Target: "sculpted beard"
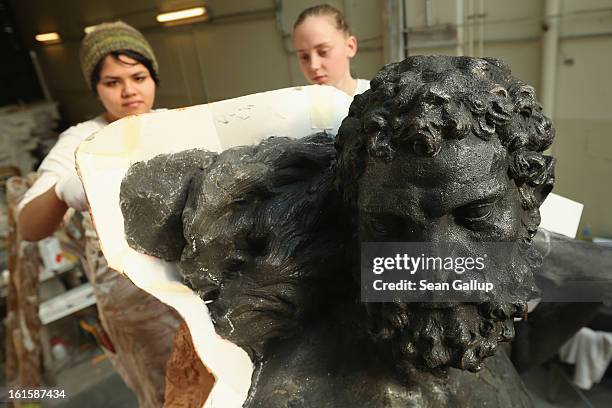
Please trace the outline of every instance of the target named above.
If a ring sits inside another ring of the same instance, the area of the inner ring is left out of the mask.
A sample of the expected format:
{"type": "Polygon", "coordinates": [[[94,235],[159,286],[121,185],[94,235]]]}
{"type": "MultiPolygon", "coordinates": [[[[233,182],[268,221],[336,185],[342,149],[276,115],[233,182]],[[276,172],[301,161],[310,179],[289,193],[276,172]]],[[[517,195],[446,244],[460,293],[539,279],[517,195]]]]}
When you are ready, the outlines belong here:
{"type": "Polygon", "coordinates": [[[495,277],[496,283],[489,299],[480,302],[462,303],[455,302],[441,303],[369,303],[365,305],[369,333],[383,355],[393,364],[400,374],[406,374],[415,369],[424,369],[443,376],[449,367],[478,372],[484,359],[493,355],[499,342],[510,342],[514,336],[514,318],[523,318],[527,311],[526,300],[533,298],[537,292],[532,273],[540,264],[541,256],[530,243],[519,245],[517,260],[502,272],[498,272],[495,277]]]}

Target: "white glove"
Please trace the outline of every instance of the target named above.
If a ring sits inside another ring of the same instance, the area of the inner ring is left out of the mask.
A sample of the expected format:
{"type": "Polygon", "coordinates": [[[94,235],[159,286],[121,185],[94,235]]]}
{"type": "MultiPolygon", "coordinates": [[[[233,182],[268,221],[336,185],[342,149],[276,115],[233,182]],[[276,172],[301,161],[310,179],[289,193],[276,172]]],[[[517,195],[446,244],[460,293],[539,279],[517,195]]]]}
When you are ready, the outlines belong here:
{"type": "Polygon", "coordinates": [[[88,204],[82,183],[80,179],[76,174],[72,174],[61,179],[57,182],[54,189],[56,194],[59,199],[65,202],[68,206],[80,211],[84,211],[88,209],[88,204]]]}

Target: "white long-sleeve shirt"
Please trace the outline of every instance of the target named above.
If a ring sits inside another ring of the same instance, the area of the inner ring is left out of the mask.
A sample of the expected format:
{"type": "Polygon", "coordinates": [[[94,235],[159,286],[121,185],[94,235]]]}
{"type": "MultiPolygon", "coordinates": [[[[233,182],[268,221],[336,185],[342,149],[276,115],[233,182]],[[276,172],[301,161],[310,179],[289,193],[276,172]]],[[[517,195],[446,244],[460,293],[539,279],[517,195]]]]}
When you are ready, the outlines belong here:
{"type": "Polygon", "coordinates": [[[17,208],[18,214],[24,206],[35,198],[43,194],[55,185],[58,181],[66,176],[76,174],[75,151],[79,144],[89,136],[105,127],[108,123],[101,115],[95,118],[81,123],[71,127],[62,133],[59,137],[57,142],[42,162],[38,169],[38,177],[36,181],[28,191],[24,195],[17,208]]]}

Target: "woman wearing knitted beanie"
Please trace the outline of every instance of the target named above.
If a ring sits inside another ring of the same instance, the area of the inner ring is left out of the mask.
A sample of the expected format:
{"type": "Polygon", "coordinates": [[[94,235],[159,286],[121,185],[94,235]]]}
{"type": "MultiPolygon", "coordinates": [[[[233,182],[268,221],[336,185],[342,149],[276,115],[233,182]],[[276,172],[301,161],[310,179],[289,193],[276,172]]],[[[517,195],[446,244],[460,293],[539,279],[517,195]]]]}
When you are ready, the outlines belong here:
{"type": "Polygon", "coordinates": [[[103,105],[105,112],[100,116],[72,127],[60,135],[57,143],[39,167],[39,178],[36,183],[20,203],[18,223],[23,238],[32,241],[41,239],[51,234],[58,228],[64,214],[69,207],[84,211],[88,207],[84,192],[75,170],[74,152],[79,143],[88,136],[104,127],[109,123],[129,115],[149,112],[154,102],[156,87],[158,80],[158,66],[151,47],[141,33],[125,23],[119,21],[112,23],[104,23],[99,25],[82,40],[80,56],[82,70],[87,84],[103,105]]]}
{"type": "MultiPolygon", "coordinates": [[[[38,169],[38,178],[19,203],[17,223],[22,238],[31,241],[39,240],[52,234],[59,227],[69,207],[81,212],[87,209],[87,200],[75,167],[75,151],[80,142],[113,121],[132,115],[149,112],[153,106],[158,78],[158,65],[151,46],[140,32],[125,23],[119,21],[99,25],[82,40],[80,56],[81,67],[87,84],[102,103],[105,111],[100,116],[72,127],[61,134],[58,141],[38,169]]],[[[120,375],[134,391],[142,407],[154,407],[163,405],[165,366],[171,351],[173,338],[180,321],[174,311],[134,285],[119,273],[108,268],[103,257],[88,213],[83,212],[83,222],[86,229],[86,272],[95,292],[100,319],[111,342],[107,352],[120,375]]]]}

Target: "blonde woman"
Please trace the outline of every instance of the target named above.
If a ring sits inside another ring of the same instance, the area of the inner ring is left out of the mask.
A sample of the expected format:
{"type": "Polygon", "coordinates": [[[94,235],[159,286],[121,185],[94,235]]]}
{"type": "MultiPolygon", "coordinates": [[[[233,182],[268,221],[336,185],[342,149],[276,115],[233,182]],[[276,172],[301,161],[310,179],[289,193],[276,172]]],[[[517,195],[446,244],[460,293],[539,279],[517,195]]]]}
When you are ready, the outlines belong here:
{"type": "Polygon", "coordinates": [[[350,61],[357,54],[358,44],[356,37],[351,34],[349,26],[343,14],[334,7],[324,4],[305,9],[298,17],[293,27],[293,46],[296,51],[302,73],[309,83],[334,86],[352,97],[369,89],[369,80],[353,78],[350,69],[350,61]]]}

